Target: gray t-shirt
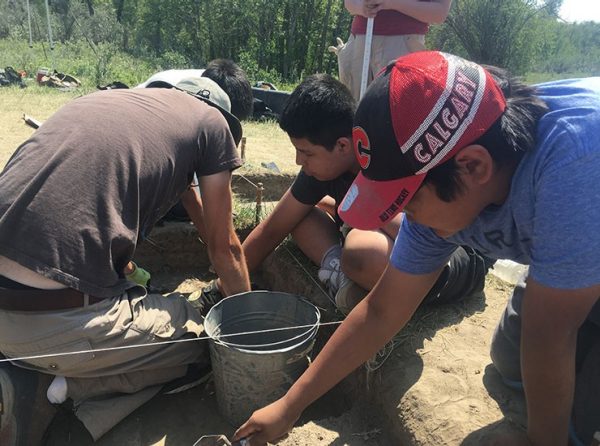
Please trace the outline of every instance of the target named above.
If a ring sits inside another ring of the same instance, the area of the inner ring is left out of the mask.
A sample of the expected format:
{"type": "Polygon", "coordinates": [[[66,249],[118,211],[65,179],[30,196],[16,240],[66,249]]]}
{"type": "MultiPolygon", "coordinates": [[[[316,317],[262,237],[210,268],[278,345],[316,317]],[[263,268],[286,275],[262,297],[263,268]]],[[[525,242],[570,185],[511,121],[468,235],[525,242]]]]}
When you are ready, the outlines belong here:
{"type": "Polygon", "coordinates": [[[225,119],[218,110],[186,93],[168,89],[135,89],[97,92],[74,100],[59,110],[15,152],[0,175],[0,254],[46,277],[92,295],[103,297],[118,295],[132,285],[123,276],[122,270],[133,256],[137,243],[149,233],[155,223],[174,205],[190,183],[194,173],[203,176],[238,168],[242,163],[225,119]]]}

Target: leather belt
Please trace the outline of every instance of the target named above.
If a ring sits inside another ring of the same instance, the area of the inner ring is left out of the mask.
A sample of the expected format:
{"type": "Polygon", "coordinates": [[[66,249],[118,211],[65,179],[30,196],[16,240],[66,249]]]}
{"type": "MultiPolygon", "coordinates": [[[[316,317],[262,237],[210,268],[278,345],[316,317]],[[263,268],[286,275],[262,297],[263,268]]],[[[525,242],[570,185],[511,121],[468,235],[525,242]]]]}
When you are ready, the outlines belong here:
{"type": "MultiPolygon", "coordinates": [[[[84,293],[74,289],[69,288],[54,290],[30,289],[6,289],[0,289],[0,309],[7,311],[56,311],[74,308],[82,307],[86,304],[84,293]]],[[[104,298],[88,295],[88,304],[90,305],[104,300],[104,298]]]]}

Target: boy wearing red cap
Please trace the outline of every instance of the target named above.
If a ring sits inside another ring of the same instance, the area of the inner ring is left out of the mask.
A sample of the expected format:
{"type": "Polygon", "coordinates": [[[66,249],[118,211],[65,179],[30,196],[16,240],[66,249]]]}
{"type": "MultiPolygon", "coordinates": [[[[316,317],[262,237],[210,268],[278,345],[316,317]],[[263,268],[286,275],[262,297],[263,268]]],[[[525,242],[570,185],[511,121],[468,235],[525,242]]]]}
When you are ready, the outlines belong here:
{"type": "Polygon", "coordinates": [[[596,186],[600,181],[600,146],[594,138],[600,131],[600,79],[594,78],[553,82],[534,87],[526,86],[498,68],[485,68],[452,55],[435,52],[421,52],[397,59],[372,84],[356,112],[353,133],[354,148],[362,170],[339,208],[340,215],[349,225],[363,229],[377,228],[403,210],[406,216],[394,246],[388,268],[370,294],[350,314],[309,369],[282,399],[258,411],[238,430],[237,437],[250,436],[252,446],[280,436],[291,427],[303,409],[360,364],[405,325],[440,272],[440,268],[457,245],[470,245],[489,257],[509,259],[530,265],[528,275],[516,288],[492,340],[492,361],[508,385],[524,387],[529,421],[527,433],[497,440],[497,444],[526,445],[566,445],[572,416],[572,443],[588,442],[600,425],[600,407],[591,395],[599,395],[600,339],[600,234],[597,230],[600,214],[596,186]]]}

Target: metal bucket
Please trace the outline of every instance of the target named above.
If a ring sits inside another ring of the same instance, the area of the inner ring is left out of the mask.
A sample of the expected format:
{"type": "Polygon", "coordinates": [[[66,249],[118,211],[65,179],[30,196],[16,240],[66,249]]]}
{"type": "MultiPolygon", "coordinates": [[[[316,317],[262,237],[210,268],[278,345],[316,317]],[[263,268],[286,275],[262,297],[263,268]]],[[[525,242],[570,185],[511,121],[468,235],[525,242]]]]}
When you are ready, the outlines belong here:
{"type": "Polygon", "coordinates": [[[239,426],[256,410],[280,398],[306,369],[310,361],[309,355],[313,347],[320,319],[320,312],[315,306],[300,296],[281,292],[253,291],[235,295],[220,301],[207,314],[204,324],[205,330],[210,339],[210,351],[217,401],[220,413],[233,425],[239,426]]]}

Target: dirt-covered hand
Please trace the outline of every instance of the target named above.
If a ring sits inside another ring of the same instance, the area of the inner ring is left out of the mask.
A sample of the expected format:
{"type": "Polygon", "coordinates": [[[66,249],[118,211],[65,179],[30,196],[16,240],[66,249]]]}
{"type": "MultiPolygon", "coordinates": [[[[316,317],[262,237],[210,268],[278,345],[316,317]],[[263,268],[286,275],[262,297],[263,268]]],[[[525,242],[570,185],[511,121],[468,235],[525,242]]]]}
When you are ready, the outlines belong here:
{"type": "Polygon", "coordinates": [[[291,410],[284,400],[285,397],[265,407],[254,412],[251,416],[235,433],[233,439],[235,441],[246,438],[250,446],[264,446],[269,442],[276,441],[288,433],[293,427],[300,415],[291,410]]]}

